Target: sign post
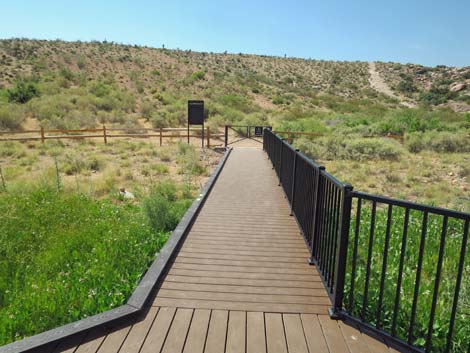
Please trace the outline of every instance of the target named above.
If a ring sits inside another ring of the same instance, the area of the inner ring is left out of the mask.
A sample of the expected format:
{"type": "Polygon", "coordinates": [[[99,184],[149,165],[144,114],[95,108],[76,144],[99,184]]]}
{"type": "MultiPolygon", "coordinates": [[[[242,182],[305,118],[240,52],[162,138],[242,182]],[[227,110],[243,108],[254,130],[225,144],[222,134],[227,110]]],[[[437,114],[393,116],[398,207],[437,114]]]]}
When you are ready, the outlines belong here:
{"type": "Polygon", "coordinates": [[[190,125],[202,125],[202,148],[204,148],[204,101],[200,100],[188,100],[188,124],[187,126],[188,138],[187,140],[189,145],[189,139],[190,133],[189,129],[190,125]]]}

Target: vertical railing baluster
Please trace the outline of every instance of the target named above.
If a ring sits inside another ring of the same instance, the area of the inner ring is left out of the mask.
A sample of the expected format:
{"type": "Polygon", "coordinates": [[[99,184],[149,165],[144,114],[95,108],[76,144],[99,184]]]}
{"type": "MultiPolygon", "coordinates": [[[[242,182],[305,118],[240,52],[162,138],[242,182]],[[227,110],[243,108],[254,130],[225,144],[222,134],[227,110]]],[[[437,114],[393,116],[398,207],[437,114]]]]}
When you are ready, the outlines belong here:
{"type": "Polygon", "coordinates": [[[348,311],[352,312],[353,308],[355,283],[356,271],[358,251],[358,247],[360,230],[361,208],[362,203],[362,199],[358,197],[357,205],[356,214],[354,243],[353,247],[351,271],[351,282],[350,287],[348,311]]]}
{"type": "Polygon", "coordinates": [[[364,289],[363,304],[361,312],[361,318],[364,322],[365,318],[366,310],[368,303],[368,297],[369,285],[371,270],[372,255],[374,239],[375,226],[376,208],[377,204],[375,200],[372,203],[372,209],[370,227],[369,239],[368,254],[365,283],[364,289]]]}
{"type": "Polygon", "coordinates": [[[279,155],[280,155],[279,170],[278,176],[279,178],[279,182],[278,186],[281,186],[282,184],[282,156],[284,148],[284,139],[281,139],[281,145],[279,155]]]}
{"type": "Polygon", "coordinates": [[[447,336],[447,340],[445,352],[447,353],[450,351],[452,342],[453,335],[455,324],[455,320],[457,312],[459,296],[460,292],[462,277],[464,268],[466,252],[467,252],[467,247],[469,231],[469,226],[470,220],[466,218],[464,225],[464,232],[461,246],[457,277],[456,282],[452,307],[448,333],[447,336]]]}
{"type": "Polygon", "coordinates": [[[335,285],[334,289],[333,306],[331,313],[333,317],[338,317],[342,309],[343,304],[344,288],[346,271],[348,242],[349,234],[352,199],[352,186],[348,184],[343,185],[341,205],[341,215],[340,230],[338,233],[339,239],[336,251],[336,277],[334,281],[335,285]]]}
{"type": "Polygon", "coordinates": [[[297,149],[296,148],[294,156],[293,171],[292,182],[291,201],[291,210],[290,215],[293,216],[294,209],[295,195],[296,178],[297,162],[298,154],[299,150],[297,149]]]}
{"type": "Polygon", "coordinates": [[[322,165],[317,169],[315,169],[315,187],[314,202],[313,200],[314,205],[312,225],[311,227],[312,231],[311,238],[311,257],[309,260],[309,264],[314,264],[317,258],[318,242],[318,233],[320,214],[320,209],[319,205],[321,201],[321,172],[326,169],[322,165]]]}
{"type": "Polygon", "coordinates": [[[379,294],[377,309],[376,316],[376,327],[381,329],[381,319],[383,300],[386,273],[387,269],[387,263],[389,247],[390,238],[393,207],[392,205],[388,205],[387,221],[385,239],[384,249],[383,254],[383,258],[381,276],[379,294]]]}
{"type": "Polygon", "coordinates": [[[345,190],[336,187],[337,194],[335,210],[334,233],[336,241],[334,242],[334,246],[332,255],[332,261],[330,281],[329,285],[332,287],[335,285],[336,265],[336,258],[337,248],[339,244],[341,238],[340,229],[340,216],[342,205],[342,195],[345,190]]]}
{"type": "Polygon", "coordinates": [[[414,332],[414,327],[416,316],[417,307],[421,276],[422,266],[424,254],[426,234],[427,233],[428,211],[424,211],[420,244],[418,263],[415,282],[415,287],[414,291],[412,308],[409,328],[408,333],[408,343],[412,344],[414,337],[413,338],[414,332]]]}
{"type": "Polygon", "coordinates": [[[446,235],[447,231],[448,217],[444,215],[440,241],[439,252],[436,273],[432,303],[430,316],[426,343],[426,347],[425,351],[429,353],[432,346],[432,338],[434,321],[439,289],[439,285],[441,277],[442,264],[445,246],[446,235]]]}
{"type": "Polygon", "coordinates": [[[409,220],[410,213],[410,209],[406,207],[405,211],[405,215],[403,228],[401,249],[400,256],[398,275],[397,281],[397,285],[395,297],[391,332],[392,336],[396,336],[396,330],[398,313],[401,293],[401,289],[403,274],[404,265],[406,252],[407,239],[409,220]]]}
{"type": "Polygon", "coordinates": [[[331,292],[333,292],[333,288],[331,286],[331,281],[333,258],[333,253],[335,249],[335,245],[338,239],[335,233],[336,223],[335,225],[336,217],[335,219],[336,211],[336,205],[338,188],[333,184],[331,184],[331,200],[330,213],[329,211],[330,216],[329,237],[329,244],[327,254],[326,271],[327,275],[326,280],[327,287],[329,287],[331,292]]]}

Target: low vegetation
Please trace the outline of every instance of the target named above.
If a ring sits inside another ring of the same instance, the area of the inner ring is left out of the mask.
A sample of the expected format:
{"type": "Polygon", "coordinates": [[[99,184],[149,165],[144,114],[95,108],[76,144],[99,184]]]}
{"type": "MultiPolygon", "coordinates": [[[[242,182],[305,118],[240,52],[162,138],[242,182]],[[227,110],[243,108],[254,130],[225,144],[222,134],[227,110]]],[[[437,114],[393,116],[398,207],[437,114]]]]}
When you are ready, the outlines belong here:
{"type": "Polygon", "coordinates": [[[125,302],[192,201],[194,195],[218,159],[213,152],[201,152],[192,146],[180,143],[161,147],[157,151],[152,143],[117,140],[107,145],[90,142],[53,142],[24,144],[10,141],[1,145],[0,156],[2,179],[0,186],[0,345],[8,343],[121,305],[125,302]],[[133,193],[131,199],[119,193],[121,187],[133,193]]]}
{"type": "MultiPolygon", "coordinates": [[[[373,325],[377,325],[377,314],[387,226],[387,208],[378,208],[375,221],[375,235],[372,248],[371,273],[368,289],[368,303],[362,313],[370,233],[371,211],[371,202],[365,202],[362,206],[358,242],[357,272],[355,277],[353,297],[346,295],[345,300],[347,306],[351,305],[353,314],[359,317],[363,316],[365,320],[373,325]]],[[[432,352],[445,352],[455,288],[464,227],[464,221],[449,218],[446,241],[443,255],[444,260],[441,275],[432,338],[432,352]]],[[[426,341],[433,297],[443,220],[441,216],[429,215],[417,305],[416,318],[412,342],[416,345],[424,348],[426,341]]],[[[423,213],[418,211],[411,211],[410,214],[403,271],[403,277],[399,300],[399,314],[397,318],[396,332],[398,337],[407,340],[413,301],[422,227],[423,213]]],[[[382,313],[379,324],[388,332],[392,329],[394,306],[397,288],[405,210],[396,206],[392,211],[391,231],[386,267],[382,313]]],[[[470,342],[470,328],[468,324],[470,317],[470,283],[468,279],[470,268],[470,260],[467,256],[464,268],[463,278],[451,349],[451,352],[466,352],[470,342]]],[[[354,241],[355,217],[353,217],[351,227],[347,284],[346,292],[349,293],[351,280],[350,276],[352,265],[351,260],[354,241]]]]}

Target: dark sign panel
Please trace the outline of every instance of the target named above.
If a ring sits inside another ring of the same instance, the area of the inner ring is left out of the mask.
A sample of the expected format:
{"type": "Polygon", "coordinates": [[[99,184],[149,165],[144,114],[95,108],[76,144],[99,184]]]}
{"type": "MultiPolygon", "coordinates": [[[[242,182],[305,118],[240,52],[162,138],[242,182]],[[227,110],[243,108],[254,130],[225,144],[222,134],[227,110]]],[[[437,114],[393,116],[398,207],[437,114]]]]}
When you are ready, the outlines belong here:
{"type": "Polygon", "coordinates": [[[203,125],[204,123],[204,101],[200,100],[189,100],[188,103],[188,124],[191,125],[203,125]]]}
{"type": "Polygon", "coordinates": [[[262,136],[263,134],[263,127],[261,126],[255,126],[255,136],[262,136]]]}

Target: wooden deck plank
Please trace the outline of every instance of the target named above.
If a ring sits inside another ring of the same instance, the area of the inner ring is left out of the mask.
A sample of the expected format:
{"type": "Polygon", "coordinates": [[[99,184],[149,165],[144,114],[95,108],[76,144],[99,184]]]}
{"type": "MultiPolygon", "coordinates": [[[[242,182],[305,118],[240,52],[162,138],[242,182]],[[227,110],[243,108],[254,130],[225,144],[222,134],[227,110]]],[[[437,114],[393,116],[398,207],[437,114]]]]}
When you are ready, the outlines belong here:
{"type": "Polygon", "coordinates": [[[193,253],[181,252],[175,262],[181,262],[194,263],[195,260],[199,263],[211,265],[223,265],[221,264],[232,266],[252,266],[256,267],[261,266],[297,268],[306,268],[306,262],[305,257],[300,256],[298,257],[289,257],[278,259],[284,261],[279,261],[271,256],[248,255],[248,256],[233,255],[221,254],[222,255],[212,253],[212,254],[193,253]]]}
{"type": "Polygon", "coordinates": [[[120,348],[125,340],[132,326],[128,323],[124,323],[115,329],[106,336],[103,343],[97,352],[100,353],[113,353],[118,352],[120,348]]]}
{"type": "MultiPolygon", "coordinates": [[[[199,263],[197,265],[198,270],[203,271],[239,272],[246,273],[288,274],[289,275],[304,275],[309,276],[316,275],[312,268],[292,268],[274,267],[270,267],[266,265],[264,267],[260,266],[256,267],[257,266],[221,265],[210,265],[199,263]]],[[[182,262],[178,261],[173,264],[172,269],[184,269],[191,270],[195,267],[194,263],[190,263],[182,262]]]]}
{"type": "Polygon", "coordinates": [[[371,351],[367,343],[362,336],[361,332],[357,330],[357,329],[343,323],[344,322],[338,321],[339,325],[343,335],[351,353],[373,353],[376,351],[371,351]]]}
{"type": "Polygon", "coordinates": [[[280,274],[264,273],[237,272],[221,271],[206,271],[197,269],[193,270],[175,268],[171,268],[169,273],[173,275],[182,275],[199,277],[203,277],[210,276],[208,277],[231,278],[254,279],[288,280],[291,281],[304,281],[314,280],[321,281],[320,276],[306,275],[280,274]]]}
{"type": "Polygon", "coordinates": [[[102,327],[99,327],[89,331],[83,342],[80,345],[75,351],[75,353],[95,353],[99,348],[104,340],[106,336],[106,329],[102,327]]]}
{"type": "Polygon", "coordinates": [[[283,323],[281,314],[267,313],[265,315],[266,334],[267,348],[268,353],[288,353],[283,323]]]}
{"type": "Polygon", "coordinates": [[[299,314],[284,314],[283,319],[287,344],[289,353],[309,353],[303,329],[301,321],[299,314]]]}
{"type": "Polygon", "coordinates": [[[209,292],[230,293],[257,294],[274,295],[287,295],[304,296],[323,297],[327,296],[323,288],[313,289],[282,287],[271,287],[228,285],[210,284],[185,283],[165,281],[160,288],[165,289],[209,292]]]}
{"type": "Polygon", "coordinates": [[[150,329],[141,349],[140,353],[149,353],[160,352],[161,348],[162,348],[165,341],[176,312],[176,308],[164,307],[160,308],[151,328],[150,329]]]}
{"type": "Polygon", "coordinates": [[[237,310],[254,311],[278,313],[304,313],[321,314],[326,315],[330,306],[331,305],[319,305],[297,304],[262,303],[254,302],[217,301],[209,300],[185,299],[181,299],[157,297],[153,304],[156,306],[165,306],[191,308],[227,310],[237,310]]]}
{"type": "Polygon", "coordinates": [[[301,319],[306,341],[310,352],[321,353],[330,353],[320,324],[317,315],[305,314],[301,314],[301,319]]]}
{"type": "Polygon", "coordinates": [[[264,262],[256,261],[256,257],[252,260],[226,260],[210,258],[189,257],[185,257],[183,253],[183,255],[178,257],[175,261],[175,263],[179,263],[205,265],[227,266],[236,267],[234,266],[243,267],[251,267],[255,268],[266,267],[273,268],[306,270],[310,273],[315,274],[315,270],[306,266],[309,266],[301,263],[279,262],[276,261],[272,262],[264,262]]]}
{"type": "Polygon", "coordinates": [[[227,285],[240,286],[246,286],[261,287],[265,286],[269,287],[286,288],[313,289],[324,289],[321,280],[311,281],[299,281],[277,280],[255,279],[235,278],[205,277],[178,275],[167,275],[165,282],[195,283],[227,285]]]}
{"type": "Polygon", "coordinates": [[[313,304],[329,306],[330,302],[329,297],[325,294],[317,297],[313,296],[282,295],[242,293],[208,292],[198,291],[165,289],[161,288],[157,294],[157,298],[173,298],[186,299],[230,301],[241,302],[272,303],[276,304],[277,303],[281,304],[285,303],[292,304],[313,304]]]}
{"type": "Polygon", "coordinates": [[[346,353],[350,352],[344,338],[337,321],[333,320],[327,315],[320,315],[318,316],[320,323],[321,327],[329,349],[330,353],[346,353]]]}
{"type": "Polygon", "coordinates": [[[230,311],[228,320],[227,337],[226,348],[225,353],[245,353],[246,337],[246,311],[230,311]]]}
{"type": "Polygon", "coordinates": [[[213,310],[211,314],[208,333],[206,342],[205,353],[224,353],[225,351],[226,338],[228,318],[228,311],[222,310],[213,310]]]}
{"type": "Polygon", "coordinates": [[[151,307],[144,317],[134,324],[131,329],[121,349],[122,352],[130,353],[139,352],[146,338],[150,328],[158,312],[159,308],[155,307],[151,307]]]}
{"type": "Polygon", "coordinates": [[[221,253],[223,254],[228,253],[246,255],[274,256],[287,255],[290,257],[303,256],[310,253],[305,249],[292,249],[288,250],[284,248],[283,249],[271,248],[273,247],[267,248],[263,247],[259,248],[255,248],[251,246],[241,245],[225,245],[221,244],[216,246],[198,245],[193,244],[192,246],[189,241],[182,246],[182,251],[197,252],[201,252],[203,253],[209,251],[209,253],[221,253]]]}
{"type": "Polygon", "coordinates": [[[376,339],[369,336],[370,335],[362,334],[361,336],[369,347],[370,350],[375,353],[390,353],[390,350],[388,346],[381,340],[376,339]]]}
{"type": "Polygon", "coordinates": [[[183,349],[189,329],[193,313],[193,309],[186,309],[178,308],[175,315],[174,319],[169,331],[162,350],[162,353],[181,353],[183,349]]]}
{"type": "Polygon", "coordinates": [[[261,312],[247,312],[247,329],[246,327],[247,337],[246,336],[247,343],[246,347],[247,349],[247,353],[266,353],[266,342],[264,318],[264,314],[261,312]]]}
{"type": "Polygon", "coordinates": [[[194,312],[184,349],[184,353],[203,353],[207,335],[209,324],[210,317],[211,313],[210,310],[199,309],[195,309],[194,312]]]}

